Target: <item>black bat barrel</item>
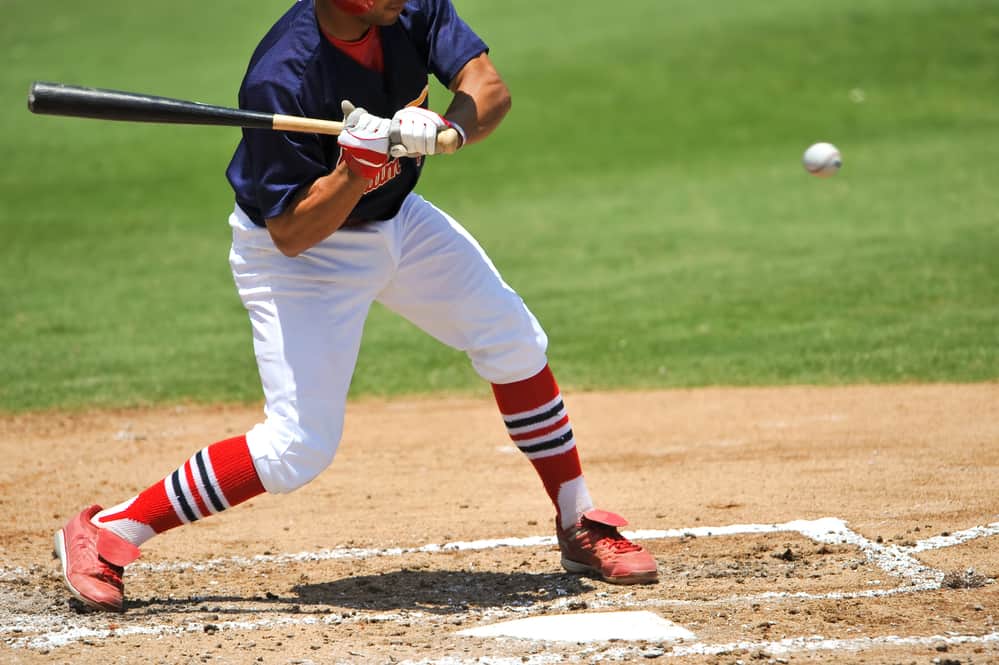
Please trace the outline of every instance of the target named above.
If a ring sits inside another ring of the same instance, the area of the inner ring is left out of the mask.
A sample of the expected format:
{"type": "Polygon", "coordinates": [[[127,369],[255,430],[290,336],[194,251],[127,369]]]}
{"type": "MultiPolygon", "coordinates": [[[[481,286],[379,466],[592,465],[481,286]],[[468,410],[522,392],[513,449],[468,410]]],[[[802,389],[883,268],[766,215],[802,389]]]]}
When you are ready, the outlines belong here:
{"type": "Polygon", "coordinates": [[[36,81],[31,87],[28,98],[28,107],[33,113],[121,121],[182,124],[234,126],[264,129],[271,129],[273,121],[273,114],[255,111],[249,111],[136,93],[36,81]]]}

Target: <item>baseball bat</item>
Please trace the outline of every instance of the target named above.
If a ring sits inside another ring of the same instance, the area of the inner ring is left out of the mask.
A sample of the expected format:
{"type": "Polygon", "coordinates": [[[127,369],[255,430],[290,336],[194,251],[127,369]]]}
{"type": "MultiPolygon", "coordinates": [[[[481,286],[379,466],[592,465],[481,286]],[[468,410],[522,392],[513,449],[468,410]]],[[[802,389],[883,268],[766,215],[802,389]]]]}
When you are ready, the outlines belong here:
{"type": "MultiPolygon", "coordinates": [[[[31,86],[28,97],[28,108],[32,113],[118,121],[225,126],[330,135],[340,135],[344,126],[342,122],[224,107],[177,99],[138,93],[36,81],[31,86]]],[[[456,130],[448,128],[439,133],[437,139],[437,152],[452,153],[458,149],[460,139],[456,130]]]]}

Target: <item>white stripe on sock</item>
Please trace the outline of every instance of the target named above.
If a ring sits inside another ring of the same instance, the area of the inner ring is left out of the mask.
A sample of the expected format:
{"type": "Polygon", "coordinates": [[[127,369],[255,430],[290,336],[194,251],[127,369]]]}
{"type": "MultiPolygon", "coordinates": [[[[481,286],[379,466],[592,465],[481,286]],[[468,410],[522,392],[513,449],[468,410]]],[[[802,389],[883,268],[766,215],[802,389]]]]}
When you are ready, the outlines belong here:
{"type": "Polygon", "coordinates": [[[223,506],[223,509],[227,509],[231,507],[225,495],[215,474],[211,459],[207,448],[205,448],[202,455],[208,476],[216,495],[223,506]]]}
{"type": "MultiPolygon", "coordinates": [[[[195,516],[196,521],[202,519],[206,516],[201,513],[201,511],[188,481],[185,465],[178,470],[178,472],[181,488],[188,505],[195,516]]],[[[192,474],[196,470],[192,467],[192,474]]],[[[194,463],[192,459],[189,463],[194,463]]]]}
{"type": "MultiPolygon", "coordinates": [[[[571,424],[567,422],[564,426],[533,438],[515,440],[514,443],[521,449],[558,438],[570,431],[572,429],[571,424]]],[[[567,443],[570,443],[574,440],[571,437],[567,443]]],[[[547,453],[549,451],[543,451],[547,453]]]]}
{"type": "Polygon", "coordinates": [[[177,518],[184,524],[190,524],[190,521],[185,514],[183,509],[175,493],[172,482],[173,476],[173,472],[164,478],[163,482],[166,495],[177,518]]]}

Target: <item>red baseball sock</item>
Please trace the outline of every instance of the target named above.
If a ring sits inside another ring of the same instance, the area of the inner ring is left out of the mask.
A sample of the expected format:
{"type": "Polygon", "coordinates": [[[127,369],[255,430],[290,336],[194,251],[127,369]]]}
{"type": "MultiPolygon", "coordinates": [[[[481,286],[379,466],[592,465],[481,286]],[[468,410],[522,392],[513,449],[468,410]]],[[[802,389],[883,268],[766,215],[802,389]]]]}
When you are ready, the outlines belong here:
{"type": "Polygon", "coordinates": [[[562,528],[566,528],[577,522],[582,514],[593,507],[583,476],[570,422],[558,386],[548,365],[532,378],[508,384],[492,384],[494,395],[511,439],[530,461],[541,478],[547,492],[556,508],[562,528]]]}
{"type": "Polygon", "coordinates": [[[98,526],[109,529],[138,547],[155,535],[183,524],[187,524],[234,506],[264,492],[248,449],[245,435],[214,443],[199,451],[174,472],[130,500],[98,513],[92,520],[98,526]]]}

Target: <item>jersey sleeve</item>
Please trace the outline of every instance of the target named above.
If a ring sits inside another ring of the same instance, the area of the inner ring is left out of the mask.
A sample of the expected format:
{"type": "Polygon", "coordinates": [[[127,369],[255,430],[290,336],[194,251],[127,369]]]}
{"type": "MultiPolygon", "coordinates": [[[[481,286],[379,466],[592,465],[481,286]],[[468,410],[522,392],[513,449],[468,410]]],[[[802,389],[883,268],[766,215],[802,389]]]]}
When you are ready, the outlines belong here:
{"type": "Polygon", "coordinates": [[[458,14],[450,0],[432,0],[428,3],[431,10],[428,38],[428,64],[431,72],[445,87],[449,87],[451,82],[458,73],[469,61],[488,50],[488,46],[469,26],[458,14]]]}
{"type": "MultiPolygon", "coordinates": [[[[265,220],[282,214],[298,190],[330,172],[320,138],[316,134],[284,132],[270,130],[244,129],[243,135],[249,166],[245,175],[249,178],[248,188],[255,196],[258,209],[265,220]]],[[[277,83],[265,81],[244,88],[240,101],[241,108],[296,116],[317,117],[303,100],[292,91],[277,83]]]]}

